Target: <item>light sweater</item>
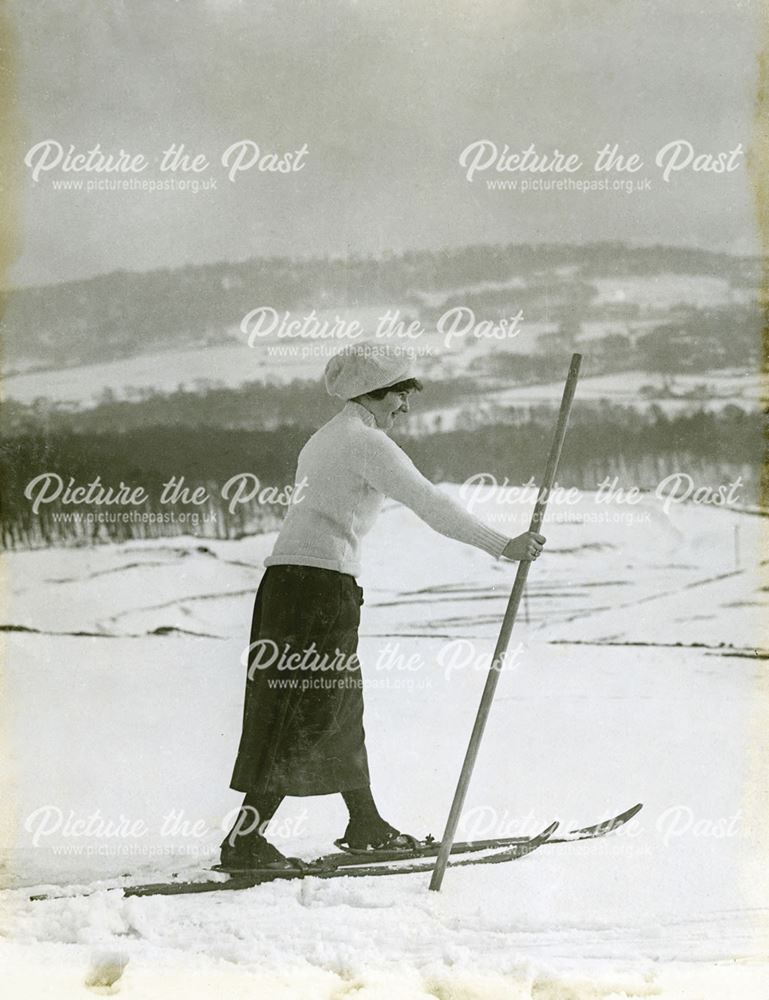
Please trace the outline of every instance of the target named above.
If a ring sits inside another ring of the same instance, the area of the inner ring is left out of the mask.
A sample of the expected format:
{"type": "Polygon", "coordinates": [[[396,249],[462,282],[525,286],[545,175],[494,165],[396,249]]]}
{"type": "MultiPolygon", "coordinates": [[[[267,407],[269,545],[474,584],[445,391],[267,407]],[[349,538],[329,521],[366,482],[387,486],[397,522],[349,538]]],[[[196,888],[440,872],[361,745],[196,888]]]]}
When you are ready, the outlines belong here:
{"type": "Polygon", "coordinates": [[[404,451],[377,426],[375,416],[358,402],[349,401],[339,413],[312,435],[299,454],[295,483],[301,485],[288,511],[271,554],[264,565],[301,565],[325,568],[356,576],[360,573],[360,542],[374,523],[386,496],[406,505],[435,530],[449,537],[477,547],[499,559],[509,538],[484,524],[434,485],[419,472],[404,451]]]}

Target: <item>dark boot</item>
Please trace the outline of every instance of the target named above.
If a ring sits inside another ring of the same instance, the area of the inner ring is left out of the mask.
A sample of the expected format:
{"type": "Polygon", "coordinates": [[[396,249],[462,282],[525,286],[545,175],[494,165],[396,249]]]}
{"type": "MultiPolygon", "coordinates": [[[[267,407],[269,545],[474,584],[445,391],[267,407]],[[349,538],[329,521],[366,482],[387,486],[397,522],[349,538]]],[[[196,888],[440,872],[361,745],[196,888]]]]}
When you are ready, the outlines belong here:
{"type": "Polygon", "coordinates": [[[298,866],[267,841],[262,832],[277,810],[283,798],[280,794],[261,793],[257,794],[248,793],[245,797],[239,814],[232,828],[220,846],[220,867],[233,871],[245,871],[257,869],[290,869],[298,866]]]}
{"type": "Polygon", "coordinates": [[[296,863],[284,855],[261,835],[256,833],[238,837],[233,844],[228,836],[220,846],[220,867],[231,872],[245,872],[262,869],[292,869],[297,867],[296,863]]]}
{"type": "Polygon", "coordinates": [[[341,843],[354,851],[362,851],[380,849],[397,850],[401,849],[406,850],[413,849],[417,842],[412,836],[403,834],[383,819],[379,814],[369,786],[361,789],[349,790],[342,793],[349,812],[350,818],[341,843]]]}
{"type": "Polygon", "coordinates": [[[365,823],[351,819],[348,823],[342,840],[351,850],[358,851],[388,847],[392,844],[401,836],[399,831],[383,820],[378,823],[365,823]]]}

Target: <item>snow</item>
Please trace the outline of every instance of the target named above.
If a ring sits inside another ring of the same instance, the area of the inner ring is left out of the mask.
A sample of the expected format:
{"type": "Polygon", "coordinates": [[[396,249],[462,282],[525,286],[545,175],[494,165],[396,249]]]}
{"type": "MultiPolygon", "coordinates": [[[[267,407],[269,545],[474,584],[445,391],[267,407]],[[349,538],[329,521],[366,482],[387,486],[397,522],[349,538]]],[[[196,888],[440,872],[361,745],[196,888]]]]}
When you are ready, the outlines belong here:
{"type": "MultiPolygon", "coordinates": [[[[603,402],[632,407],[641,413],[654,406],[670,417],[698,411],[718,413],[728,406],[737,406],[750,413],[766,408],[769,395],[766,377],[762,375],[725,369],[667,378],[659,374],[637,370],[582,377],[580,381],[580,403],[589,405],[603,402]]],[[[422,405],[408,417],[400,427],[415,436],[425,424],[432,425],[439,416],[441,429],[447,431],[462,425],[459,417],[467,415],[481,423],[491,423],[499,419],[497,408],[521,409],[546,405],[554,408],[559,405],[563,390],[563,381],[555,381],[487,390],[482,397],[465,399],[448,406],[428,408],[422,405]]],[[[505,350],[510,350],[516,342],[512,340],[505,350]]]]}
{"type": "MultiPolygon", "coordinates": [[[[527,603],[513,632],[511,661],[501,676],[458,834],[463,838],[536,832],[556,817],[565,829],[591,823],[643,800],[645,808],[626,828],[603,840],[548,847],[508,865],[448,869],[441,894],[428,892],[429,875],[281,882],[248,890],[181,897],[123,898],[109,887],[186,870],[194,877],[213,857],[238,795],[228,789],[242,709],[243,667],[252,600],[273,535],[220,543],[192,538],[10,554],[5,622],[40,631],[5,633],[9,786],[3,834],[6,885],[0,915],[6,995],[68,999],[89,990],[132,998],[212,996],[407,998],[579,1000],[591,997],[766,998],[769,967],[766,770],[769,754],[765,625],[769,598],[760,560],[765,520],[744,511],[691,503],[670,506],[648,493],[631,509],[584,493],[576,506],[550,505],[547,552],[531,569],[527,603]],[[30,892],[57,888],[66,898],[31,903],[30,892]],[[91,833],[77,835],[73,823],[91,818],[91,833]]],[[[366,725],[374,791],[384,816],[417,836],[442,830],[515,568],[437,535],[398,505],[388,504],[366,546],[360,656],[367,676],[366,725]]],[[[339,796],[285,800],[275,819],[274,840],[283,850],[309,859],[330,850],[346,819],[339,796]]],[[[495,503],[491,494],[474,512],[512,535],[527,526],[530,503],[495,503]]]]}
{"type": "MultiPolygon", "coordinates": [[[[273,326],[267,316],[252,338],[242,330],[240,321],[223,327],[205,343],[181,344],[173,348],[115,360],[56,369],[29,369],[29,359],[21,359],[14,371],[4,375],[5,395],[26,405],[43,398],[74,409],[93,407],[107,389],[117,399],[140,399],[148,392],[172,393],[181,387],[190,391],[208,384],[234,389],[248,382],[284,383],[294,379],[315,379],[325,359],[356,339],[400,344],[416,351],[423,374],[435,380],[466,372],[470,363],[493,359],[493,354],[528,355],[540,349],[544,337],[560,329],[559,318],[524,316],[511,328],[516,306],[507,317],[507,330],[477,331],[477,325],[488,317],[482,309],[468,322],[467,312],[457,322],[457,332],[449,335],[434,318],[427,319],[423,309],[455,308],[464,296],[509,289],[512,301],[528,287],[523,277],[513,275],[506,281],[486,281],[429,292],[415,292],[416,299],[352,307],[327,303],[315,310],[299,308],[289,312],[287,320],[301,323],[314,311],[316,335],[284,329],[285,311],[278,311],[273,326]],[[381,325],[388,313],[393,323],[403,323],[402,337],[381,325]],[[414,319],[421,321],[418,336],[404,333],[414,319]]],[[[734,305],[744,308],[755,304],[755,289],[733,286],[728,279],[705,274],[667,273],[649,276],[633,275],[589,279],[596,290],[591,306],[596,316],[582,321],[575,347],[591,351],[591,341],[615,332],[636,334],[659,325],[675,307],[718,308],[734,305]],[[619,304],[638,305],[639,315],[631,320],[598,316],[605,307],[619,304]]],[[[707,383],[708,390],[695,400],[664,398],[654,401],[669,413],[698,408],[719,409],[728,403],[757,408],[766,395],[760,377],[753,372],[735,373],[715,372],[675,378],[677,391],[707,383]]],[[[627,405],[650,406],[638,393],[643,385],[663,386],[663,377],[651,373],[622,371],[581,380],[580,399],[606,399],[627,405]]],[[[484,398],[503,404],[530,405],[559,402],[562,380],[545,385],[518,387],[511,393],[486,393],[484,398]]],[[[449,427],[461,405],[441,412],[449,427]]],[[[560,279],[568,278],[575,268],[566,266],[552,272],[560,279]]]]}
{"type": "Polygon", "coordinates": [[[755,290],[733,286],[729,280],[705,274],[684,274],[668,273],[648,276],[629,275],[615,278],[596,278],[591,280],[598,293],[594,301],[596,305],[630,302],[637,303],[644,310],[660,310],[684,304],[701,308],[710,308],[733,304],[748,305],[755,302],[755,290]]]}
{"type": "MultiPolygon", "coordinates": [[[[213,383],[221,387],[235,388],[247,382],[268,379],[273,382],[289,381],[296,378],[315,378],[323,359],[336,352],[348,340],[328,338],[315,340],[280,337],[276,333],[250,338],[236,323],[220,330],[223,343],[193,344],[139,354],[134,357],[57,369],[43,369],[7,374],[4,379],[5,392],[9,397],[28,404],[40,397],[83,407],[93,406],[102,392],[108,387],[117,398],[135,398],[148,389],[166,393],[174,392],[181,386],[191,390],[201,383],[213,383]]],[[[398,306],[384,305],[380,307],[315,309],[318,327],[341,320],[346,331],[352,322],[358,322],[367,335],[372,335],[381,314],[398,306]]],[[[290,320],[302,320],[311,313],[311,309],[291,311],[290,320]]],[[[281,312],[275,322],[279,324],[285,314],[281,312]]],[[[263,329],[270,329],[265,319],[263,329]]]]}
{"type": "MultiPolygon", "coordinates": [[[[607,400],[614,403],[644,408],[653,402],[668,413],[675,413],[681,410],[700,410],[717,411],[728,404],[739,405],[746,409],[756,410],[766,395],[765,381],[758,375],[725,375],[719,372],[708,372],[691,376],[676,376],[673,385],[674,392],[682,394],[699,386],[708,385],[708,391],[702,393],[702,398],[684,399],[659,398],[647,401],[641,394],[643,386],[650,386],[662,391],[664,380],[662,376],[640,370],[585,377],[580,384],[580,398],[584,401],[607,400]]],[[[558,404],[562,391],[562,381],[528,386],[517,386],[513,389],[487,394],[484,400],[502,405],[537,405],[545,403],[558,404]]]]}

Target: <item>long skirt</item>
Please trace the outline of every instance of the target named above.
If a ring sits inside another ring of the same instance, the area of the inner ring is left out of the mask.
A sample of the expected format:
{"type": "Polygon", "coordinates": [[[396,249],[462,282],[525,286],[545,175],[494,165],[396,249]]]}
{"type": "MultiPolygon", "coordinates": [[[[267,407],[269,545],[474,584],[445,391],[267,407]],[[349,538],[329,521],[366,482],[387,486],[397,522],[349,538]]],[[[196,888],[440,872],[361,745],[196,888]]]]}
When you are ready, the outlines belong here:
{"type": "Polygon", "coordinates": [[[257,592],[251,628],[242,733],[231,782],[232,789],[252,793],[269,792],[292,796],[312,796],[365,787],[370,784],[364,732],[362,677],[357,653],[358,631],[363,592],[351,575],[326,569],[303,566],[279,565],[267,567],[257,592]]]}

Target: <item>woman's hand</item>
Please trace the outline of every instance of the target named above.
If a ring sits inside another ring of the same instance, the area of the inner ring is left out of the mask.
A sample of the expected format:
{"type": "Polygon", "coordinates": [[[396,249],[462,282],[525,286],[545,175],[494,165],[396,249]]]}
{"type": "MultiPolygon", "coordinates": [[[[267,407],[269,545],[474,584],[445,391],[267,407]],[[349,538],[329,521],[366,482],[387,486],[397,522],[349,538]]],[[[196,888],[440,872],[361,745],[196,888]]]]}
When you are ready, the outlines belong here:
{"type": "Polygon", "coordinates": [[[539,556],[546,541],[545,536],[532,531],[528,531],[511,539],[507,544],[502,554],[506,558],[517,561],[534,560],[539,556]]]}

